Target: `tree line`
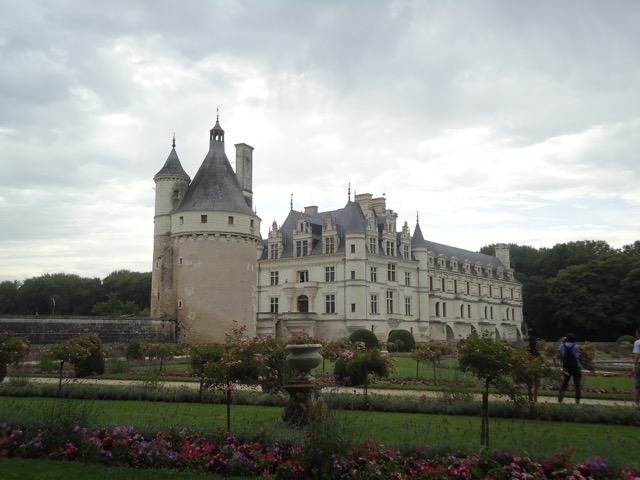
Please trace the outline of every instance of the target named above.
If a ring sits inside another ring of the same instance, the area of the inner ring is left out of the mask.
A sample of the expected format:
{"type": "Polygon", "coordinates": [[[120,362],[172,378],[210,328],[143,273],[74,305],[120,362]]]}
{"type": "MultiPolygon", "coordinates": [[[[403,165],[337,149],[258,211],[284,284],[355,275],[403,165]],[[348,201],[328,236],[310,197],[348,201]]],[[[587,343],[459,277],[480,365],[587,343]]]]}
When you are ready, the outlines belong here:
{"type": "MultiPolygon", "coordinates": [[[[553,341],[571,331],[581,340],[602,341],[613,341],[622,335],[633,333],[640,324],[640,240],[616,250],[606,242],[586,240],[559,244],[552,247],[538,249],[528,246],[510,245],[511,267],[515,269],[515,278],[523,284],[523,298],[524,320],[527,327],[533,329],[535,336],[553,341]]],[[[495,251],[495,244],[481,248],[482,253],[493,255],[495,251]]]]}
{"type": "Polygon", "coordinates": [[[48,274],[30,278],[23,281],[5,281],[0,283],[0,314],[25,315],[117,316],[139,314],[148,314],[150,305],[151,273],[132,272],[128,270],[116,270],[102,279],[81,277],[77,275],[64,273],[48,274]]]}

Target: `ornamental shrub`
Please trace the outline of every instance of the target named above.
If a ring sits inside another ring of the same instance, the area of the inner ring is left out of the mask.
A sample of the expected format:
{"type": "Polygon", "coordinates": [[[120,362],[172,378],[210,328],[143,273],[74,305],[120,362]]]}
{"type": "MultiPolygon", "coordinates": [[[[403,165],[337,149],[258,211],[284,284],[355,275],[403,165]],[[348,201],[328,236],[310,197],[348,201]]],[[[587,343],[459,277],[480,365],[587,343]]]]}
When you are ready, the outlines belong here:
{"type": "Polygon", "coordinates": [[[360,329],[353,332],[349,337],[349,341],[353,343],[364,342],[367,349],[375,348],[378,347],[379,343],[378,339],[373,332],[367,329],[360,329]]]}
{"type": "Polygon", "coordinates": [[[406,330],[400,329],[394,330],[389,334],[387,341],[388,349],[391,344],[398,346],[395,351],[402,352],[409,352],[415,349],[415,345],[416,345],[414,337],[412,333],[406,330]],[[401,344],[397,342],[402,342],[401,344]]]}
{"type": "Polygon", "coordinates": [[[620,345],[622,342],[626,342],[632,344],[632,346],[636,339],[634,336],[630,335],[623,335],[616,340],[616,345],[620,345]]]}
{"type": "Polygon", "coordinates": [[[127,345],[126,350],[125,356],[127,360],[131,361],[136,360],[144,360],[144,355],[143,351],[142,344],[138,342],[133,342],[127,345]]]}

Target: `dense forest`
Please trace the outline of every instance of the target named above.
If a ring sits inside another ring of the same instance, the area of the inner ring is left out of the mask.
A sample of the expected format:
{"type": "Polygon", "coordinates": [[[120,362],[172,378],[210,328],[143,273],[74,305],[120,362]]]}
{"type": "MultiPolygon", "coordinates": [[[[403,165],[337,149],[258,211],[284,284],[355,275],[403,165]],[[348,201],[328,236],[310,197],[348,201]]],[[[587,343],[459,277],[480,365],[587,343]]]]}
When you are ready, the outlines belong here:
{"type": "MultiPolygon", "coordinates": [[[[550,248],[536,248],[511,244],[511,265],[519,282],[523,283],[524,319],[526,324],[539,338],[556,339],[570,331],[574,332],[580,340],[607,341],[614,340],[624,334],[632,334],[640,322],[640,240],[616,250],[604,241],[580,241],[560,244],[550,248]]],[[[141,313],[148,314],[152,274],[118,270],[103,278],[84,278],[71,274],[47,274],[20,282],[7,281],[0,283],[0,314],[36,314],[117,316],[141,313]]],[[[494,255],[494,245],[482,247],[481,253],[494,255]]]]}
{"type": "MultiPolygon", "coordinates": [[[[524,319],[528,327],[532,328],[536,336],[550,340],[554,340],[570,331],[575,333],[579,340],[602,341],[613,341],[623,334],[632,335],[640,323],[640,240],[619,250],[613,248],[605,241],[580,241],[558,244],[551,248],[538,249],[527,246],[510,245],[511,257],[511,267],[515,269],[515,276],[523,285],[524,319]]],[[[493,255],[495,250],[493,245],[482,248],[480,252],[493,255]]]]}

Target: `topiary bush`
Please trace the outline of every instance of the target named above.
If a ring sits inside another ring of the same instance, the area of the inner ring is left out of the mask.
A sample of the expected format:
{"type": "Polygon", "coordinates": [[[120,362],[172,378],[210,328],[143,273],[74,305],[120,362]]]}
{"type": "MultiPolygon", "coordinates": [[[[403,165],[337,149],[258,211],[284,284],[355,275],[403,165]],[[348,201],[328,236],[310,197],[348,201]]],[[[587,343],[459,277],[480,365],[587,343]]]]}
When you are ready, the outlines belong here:
{"type": "Polygon", "coordinates": [[[360,329],[353,332],[349,337],[349,341],[353,343],[364,342],[367,349],[375,348],[379,346],[379,341],[373,332],[367,329],[360,329]]]}
{"type": "Polygon", "coordinates": [[[414,337],[412,333],[406,330],[400,329],[391,331],[388,337],[387,342],[388,350],[392,344],[397,347],[394,351],[403,352],[409,352],[414,350],[416,345],[414,337]]]}
{"type": "Polygon", "coordinates": [[[144,356],[142,344],[138,342],[133,342],[127,345],[126,350],[125,356],[127,360],[131,361],[136,360],[143,360],[144,356]]]}
{"type": "Polygon", "coordinates": [[[632,344],[634,343],[636,339],[634,336],[630,335],[623,335],[616,340],[616,344],[619,345],[623,342],[631,343],[632,344]]]}

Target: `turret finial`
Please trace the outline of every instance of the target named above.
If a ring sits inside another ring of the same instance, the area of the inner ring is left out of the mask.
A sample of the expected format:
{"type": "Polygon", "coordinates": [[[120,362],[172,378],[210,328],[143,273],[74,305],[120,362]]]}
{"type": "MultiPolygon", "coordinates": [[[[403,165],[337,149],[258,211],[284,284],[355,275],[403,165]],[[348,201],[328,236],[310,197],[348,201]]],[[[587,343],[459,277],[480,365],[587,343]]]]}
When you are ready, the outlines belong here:
{"type": "Polygon", "coordinates": [[[419,223],[419,211],[417,211],[416,216],[416,223],[419,223]]]}
{"type": "Polygon", "coordinates": [[[217,106],[216,109],[216,122],[219,122],[219,106],[217,106]]]}
{"type": "Polygon", "coordinates": [[[290,196],[290,211],[293,211],[293,193],[291,193],[290,196]]]}
{"type": "Polygon", "coordinates": [[[350,203],[351,199],[351,186],[349,181],[348,186],[348,200],[350,203]]]}
{"type": "Polygon", "coordinates": [[[174,148],[176,147],[175,136],[175,131],[173,134],[172,147],[174,148]]]}

